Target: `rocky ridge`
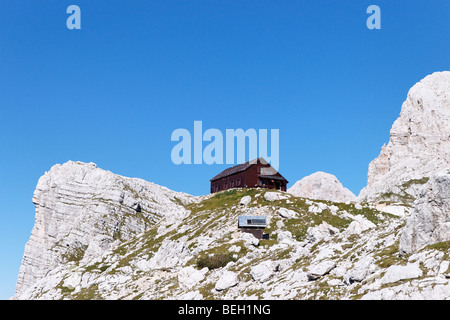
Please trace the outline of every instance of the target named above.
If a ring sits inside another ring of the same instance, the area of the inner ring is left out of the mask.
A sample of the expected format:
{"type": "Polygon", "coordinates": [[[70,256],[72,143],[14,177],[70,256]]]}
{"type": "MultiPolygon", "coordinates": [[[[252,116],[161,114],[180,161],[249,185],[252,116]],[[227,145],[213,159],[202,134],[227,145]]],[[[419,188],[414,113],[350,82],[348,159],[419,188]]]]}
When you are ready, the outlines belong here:
{"type": "Polygon", "coordinates": [[[425,246],[411,254],[399,255],[399,245],[408,215],[398,216],[377,210],[374,205],[313,200],[294,196],[287,193],[262,189],[235,189],[200,197],[188,196],[136,180],[115,176],[90,164],[71,162],[54,168],[39,181],[35,197],[37,226],[27,246],[15,299],[376,299],[395,298],[450,299],[450,276],[448,242],[425,246]],[[80,185],[84,181],[96,185],[95,181],[110,181],[122,187],[109,185],[107,193],[117,190],[108,196],[104,192],[83,186],[82,190],[90,190],[90,196],[78,196],[75,200],[83,205],[66,204],[64,214],[59,206],[61,195],[69,193],[62,186],[80,185]],[[259,240],[237,228],[238,215],[267,216],[269,240],[259,240]],[[47,266],[45,274],[32,279],[25,277],[27,272],[35,272],[37,264],[47,266]],[[66,243],[71,248],[79,243],[77,254],[67,258],[66,243]],[[114,237],[116,222],[126,217],[127,222],[119,225],[120,237],[114,237]],[[89,222],[90,227],[72,218],[77,212],[89,222]],[[137,202],[148,219],[148,223],[136,212],[137,202]],[[100,237],[108,237],[107,246],[103,246],[100,237]],[[47,258],[39,259],[33,248],[47,258]],[[103,207],[88,213],[85,208],[103,207]],[[110,200],[99,202],[99,194],[110,200]],[[92,200],[105,206],[91,205],[92,200]],[[122,189],[130,190],[122,197],[122,189]],[[54,203],[50,199],[60,199],[54,203]]]}

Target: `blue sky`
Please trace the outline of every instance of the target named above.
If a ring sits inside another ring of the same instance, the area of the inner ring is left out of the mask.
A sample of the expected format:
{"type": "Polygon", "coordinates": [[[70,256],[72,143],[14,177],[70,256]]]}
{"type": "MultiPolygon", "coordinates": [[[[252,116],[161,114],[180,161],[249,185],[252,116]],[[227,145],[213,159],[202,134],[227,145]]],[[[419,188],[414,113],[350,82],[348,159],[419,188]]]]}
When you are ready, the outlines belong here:
{"type": "Polygon", "coordinates": [[[94,162],[100,167],[122,175],[142,178],[178,191],[199,195],[209,193],[209,179],[228,166],[224,165],[174,165],[169,158],[175,143],[170,141],[171,132],[179,127],[193,131],[194,120],[202,120],[204,129],[276,129],[280,129],[280,172],[292,183],[318,170],[331,173],[356,194],[365,186],[368,164],[388,141],[391,125],[398,115],[409,88],[430,73],[450,69],[450,4],[448,0],[418,1],[354,0],[280,1],[248,0],[206,1],[30,0],[2,0],[0,4],[0,199],[0,300],[12,297],[24,249],[34,223],[34,208],[31,198],[39,177],[53,165],[71,160],[94,162]],[[73,3],[81,8],[81,30],[67,30],[67,7],[73,3]],[[381,8],[381,30],[368,30],[366,8],[373,3],[381,8]]]}

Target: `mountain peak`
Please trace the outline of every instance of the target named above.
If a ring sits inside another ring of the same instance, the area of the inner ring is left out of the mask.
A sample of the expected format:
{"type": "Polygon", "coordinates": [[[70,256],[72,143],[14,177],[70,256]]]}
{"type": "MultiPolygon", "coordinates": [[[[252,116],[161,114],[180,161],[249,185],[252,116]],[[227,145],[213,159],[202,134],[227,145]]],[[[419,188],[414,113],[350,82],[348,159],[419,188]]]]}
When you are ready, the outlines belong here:
{"type": "Polygon", "coordinates": [[[336,202],[344,202],[353,201],[357,198],[350,190],[344,187],[334,175],[320,171],[318,171],[296,182],[292,187],[288,189],[288,193],[298,197],[300,197],[318,200],[324,200],[336,202]]]}
{"type": "Polygon", "coordinates": [[[359,199],[363,201],[387,201],[410,202],[417,197],[422,184],[433,174],[450,167],[450,71],[436,72],[426,77],[412,87],[409,91],[398,118],[394,123],[390,131],[389,143],[381,149],[380,155],[369,164],[367,187],[360,192],[359,199]]]}

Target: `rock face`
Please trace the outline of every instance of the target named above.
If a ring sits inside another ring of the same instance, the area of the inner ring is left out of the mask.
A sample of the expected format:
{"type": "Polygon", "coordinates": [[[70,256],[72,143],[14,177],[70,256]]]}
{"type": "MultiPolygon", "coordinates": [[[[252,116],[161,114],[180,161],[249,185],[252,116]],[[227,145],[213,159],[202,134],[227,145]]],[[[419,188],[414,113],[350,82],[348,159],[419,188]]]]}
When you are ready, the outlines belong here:
{"type": "Polygon", "coordinates": [[[432,177],[423,190],[414,204],[412,214],[408,217],[407,222],[401,236],[400,241],[399,249],[401,253],[413,253],[427,245],[450,240],[450,174],[441,174],[432,177]]]}
{"type": "Polygon", "coordinates": [[[98,256],[110,248],[113,242],[127,240],[144,231],[162,219],[169,224],[185,217],[189,212],[180,204],[191,202],[193,197],[186,194],[174,192],[168,189],[137,178],[126,178],[98,168],[95,164],[70,161],[62,165],[55,165],[39,179],[33,198],[36,209],[35,224],[29,240],[26,245],[23,259],[19,272],[16,288],[17,296],[56,267],[75,261],[85,261],[98,256]]]}
{"type": "Polygon", "coordinates": [[[357,198],[351,191],[343,186],[334,175],[323,172],[316,172],[296,182],[292,187],[287,190],[287,192],[295,196],[300,197],[318,200],[326,200],[336,202],[344,202],[353,201],[357,198]]]}
{"type": "MultiPolygon", "coordinates": [[[[35,194],[36,212],[36,226],[26,249],[15,299],[29,300],[40,299],[106,299],[110,300],[135,299],[147,300],[156,299],[290,299],[450,299],[450,274],[447,243],[425,248],[409,256],[398,257],[398,242],[403,233],[404,218],[379,211],[372,204],[342,203],[331,204],[289,195],[289,199],[267,201],[265,195],[270,191],[249,189],[226,191],[206,197],[191,197],[143,182],[114,175],[89,164],[70,163],[54,168],[41,179],[35,194]],[[270,238],[255,242],[256,238],[237,229],[238,216],[251,214],[266,216],[270,238]],[[240,205],[241,199],[246,196],[253,197],[249,205],[240,205]],[[138,190],[138,198],[129,190],[138,190]],[[311,207],[321,209],[311,211],[311,207]]],[[[429,196],[427,201],[440,203],[443,199],[429,196]]],[[[432,188],[433,192],[442,193],[444,184],[438,183],[440,190],[432,188]]],[[[275,192],[281,196],[286,192],[275,192]]]]}
{"type": "Polygon", "coordinates": [[[412,203],[419,194],[424,183],[434,174],[450,167],[450,71],[432,73],[410,89],[406,99],[402,106],[399,118],[394,123],[391,129],[389,143],[382,147],[380,155],[370,163],[368,172],[367,185],[360,193],[358,200],[371,202],[383,200],[407,203],[412,203]]]}

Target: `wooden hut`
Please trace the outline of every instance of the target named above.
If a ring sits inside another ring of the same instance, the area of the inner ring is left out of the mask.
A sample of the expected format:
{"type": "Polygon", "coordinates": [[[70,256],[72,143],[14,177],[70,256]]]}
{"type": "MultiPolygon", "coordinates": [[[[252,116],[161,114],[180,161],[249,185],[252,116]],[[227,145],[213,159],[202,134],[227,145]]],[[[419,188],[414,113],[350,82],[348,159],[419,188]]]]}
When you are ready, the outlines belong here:
{"type": "Polygon", "coordinates": [[[257,158],[259,159],[234,166],[223,171],[210,180],[211,186],[211,193],[212,193],[233,188],[242,188],[244,187],[249,188],[256,187],[281,190],[286,192],[288,181],[263,158],[257,158]]]}

